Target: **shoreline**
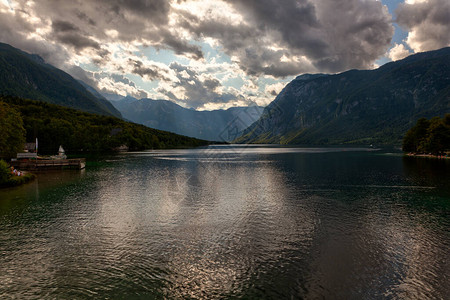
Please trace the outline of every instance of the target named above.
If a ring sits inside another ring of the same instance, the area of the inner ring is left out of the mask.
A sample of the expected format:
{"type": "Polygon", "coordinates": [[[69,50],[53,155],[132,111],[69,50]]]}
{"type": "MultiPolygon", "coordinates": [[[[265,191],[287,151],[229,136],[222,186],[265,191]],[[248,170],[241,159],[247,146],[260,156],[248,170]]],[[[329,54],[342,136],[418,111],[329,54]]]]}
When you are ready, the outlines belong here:
{"type": "Polygon", "coordinates": [[[0,189],[7,188],[11,188],[21,186],[30,182],[34,180],[37,176],[35,174],[28,172],[24,171],[20,171],[25,175],[19,176],[14,176],[10,177],[7,181],[1,184],[0,185],[0,189]]]}
{"type": "Polygon", "coordinates": [[[448,156],[441,156],[429,154],[422,154],[408,153],[404,155],[408,157],[430,158],[437,159],[450,159],[450,157],[448,156]]]}

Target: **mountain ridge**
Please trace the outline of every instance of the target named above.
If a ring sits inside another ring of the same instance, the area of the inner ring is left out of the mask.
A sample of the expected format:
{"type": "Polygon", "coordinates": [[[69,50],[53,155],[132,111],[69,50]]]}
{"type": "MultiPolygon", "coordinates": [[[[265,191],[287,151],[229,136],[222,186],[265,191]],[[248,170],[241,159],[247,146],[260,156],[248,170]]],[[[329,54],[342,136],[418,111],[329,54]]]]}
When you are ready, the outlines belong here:
{"type": "Polygon", "coordinates": [[[228,142],[233,140],[239,136],[242,132],[245,129],[258,119],[264,109],[258,106],[242,107],[233,107],[226,110],[199,111],[185,108],[171,101],[165,100],[156,100],[147,98],[139,99],[127,96],[120,100],[111,102],[122,114],[124,118],[143,125],[157,129],[202,139],[213,141],[228,142]]]}
{"type": "Polygon", "coordinates": [[[450,113],[450,47],[438,50],[416,54],[399,61],[386,64],[375,70],[350,70],[342,73],[308,78],[297,77],[284,88],[272,103],[268,105],[259,119],[253,124],[235,141],[242,143],[319,144],[339,144],[343,143],[364,144],[370,143],[399,144],[404,133],[421,117],[430,117],[450,113]]]}
{"type": "Polygon", "coordinates": [[[39,56],[35,54],[30,54],[4,43],[0,43],[0,94],[6,96],[14,96],[33,99],[49,103],[77,109],[87,112],[118,117],[122,115],[104,98],[99,98],[95,96],[84,87],[81,83],[65,72],[47,63],[39,56]]]}

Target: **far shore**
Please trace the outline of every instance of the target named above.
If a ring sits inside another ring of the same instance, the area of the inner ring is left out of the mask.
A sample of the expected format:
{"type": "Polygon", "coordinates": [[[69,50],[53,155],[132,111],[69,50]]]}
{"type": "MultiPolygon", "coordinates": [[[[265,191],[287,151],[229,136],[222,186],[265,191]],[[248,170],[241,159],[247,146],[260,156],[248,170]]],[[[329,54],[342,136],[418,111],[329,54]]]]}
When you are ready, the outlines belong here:
{"type": "Polygon", "coordinates": [[[444,159],[450,159],[450,156],[446,155],[439,155],[425,154],[407,153],[406,156],[411,157],[420,157],[427,158],[444,159]]]}

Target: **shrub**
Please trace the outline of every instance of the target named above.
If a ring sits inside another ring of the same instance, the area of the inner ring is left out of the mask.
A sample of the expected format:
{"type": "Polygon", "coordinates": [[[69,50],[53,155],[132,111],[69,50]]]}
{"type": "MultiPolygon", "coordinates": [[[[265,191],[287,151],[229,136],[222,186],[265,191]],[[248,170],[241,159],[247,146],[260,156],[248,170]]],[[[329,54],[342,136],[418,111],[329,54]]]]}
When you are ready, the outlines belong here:
{"type": "Polygon", "coordinates": [[[11,172],[9,166],[4,160],[0,160],[0,187],[9,187],[18,186],[26,183],[31,181],[32,180],[36,177],[34,174],[30,173],[26,173],[21,176],[11,176],[11,172]]]}
{"type": "Polygon", "coordinates": [[[8,182],[11,176],[10,175],[10,170],[8,165],[4,160],[0,160],[0,185],[2,185],[8,182]]]}
{"type": "Polygon", "coordinates": [[[11,186],[10,187],[14,186],[18,186],[29,182],[35,178],[35,175],[31,173],[27,173],[21,176],[12,176],[9,180],[7,184],[7,186],[11,186]]]}

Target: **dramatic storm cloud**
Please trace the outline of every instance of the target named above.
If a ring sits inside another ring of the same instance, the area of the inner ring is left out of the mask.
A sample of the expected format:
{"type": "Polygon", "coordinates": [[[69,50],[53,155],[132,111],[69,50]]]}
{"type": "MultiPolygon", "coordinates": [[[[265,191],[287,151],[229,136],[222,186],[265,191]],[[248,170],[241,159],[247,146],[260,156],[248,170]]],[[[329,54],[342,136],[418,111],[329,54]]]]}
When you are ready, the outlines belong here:
{"type": "Polygon", "coordinates": [[[352,68],[369,68],[373,66],[373,62],[388,49],[393,33],[390,16],[387,10],[380,2],[355,0],[337,1],[329,1],[287,0],[282,2],[275,0],[249,0],[245,1],[227,0],[232,6],[228,8],[230,16],[239,12],[240,19],[220,17],[221,12],[202,12],[194,15],[191,10],[185,10],[181,24],[199,38],[206,36],[216,39],[229,55],[235,58],[243,70],[250,75],[269,75],[280,77],[313,71],[328,72],[337,72],[352,68]]]}
{"type": "Polygon", "coordinates": [[[393,41],[394,31],[392,16],[384,3],[397,6],[400,0],[245,0],[81,0],[65,1],[43,0],[0,0],[0,41],[42,56],[48,62],[68,72],[103,92],[171,100],[187,107],[200,108],[215,108],[254,103],[262,105],[269,103],[288,81],[297,75],[308,72],[334,73],[353,68],[368,69],[374,67],[379,59],[398,59],[413,51],[429,50],[449,45],[448,14],[449,2],[445,0],[411,1],[397,8],[397,22],[410,33],[406,39],[393,41]]]}

